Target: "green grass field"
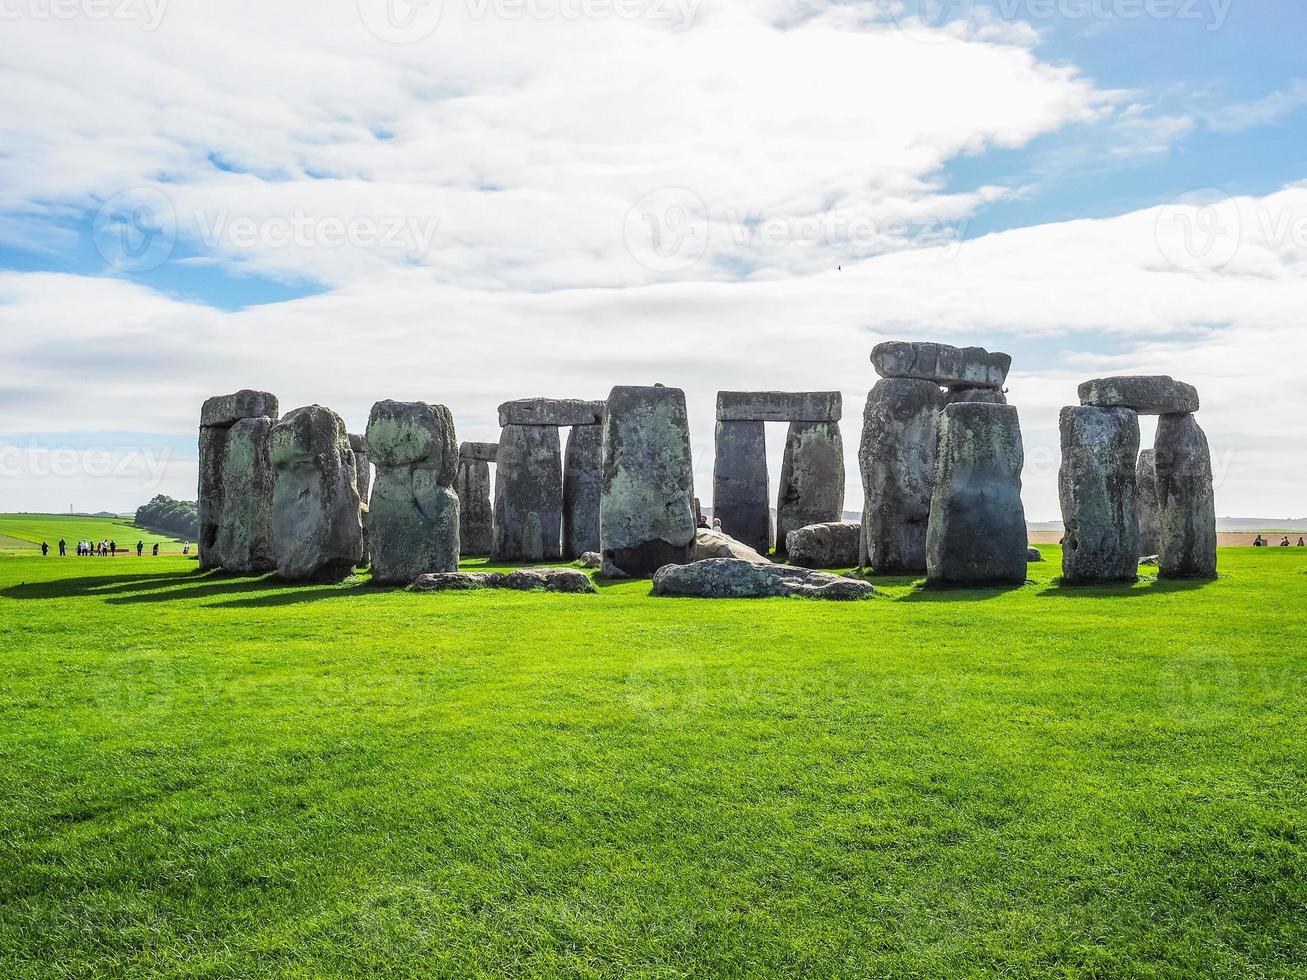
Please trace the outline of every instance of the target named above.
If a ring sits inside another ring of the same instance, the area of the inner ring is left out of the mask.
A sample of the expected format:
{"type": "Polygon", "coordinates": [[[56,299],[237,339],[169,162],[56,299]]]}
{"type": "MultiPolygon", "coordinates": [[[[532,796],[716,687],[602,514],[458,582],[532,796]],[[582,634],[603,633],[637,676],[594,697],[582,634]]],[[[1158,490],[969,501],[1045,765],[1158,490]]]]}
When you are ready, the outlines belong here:
{"type": "Polygon", "coordinates": [[[482,593],[417,595],[364,585],[293,586],[199,574],[182,558],[119,562],[0,557],[0,976],[17,978],[166,977],[1303,977],[1307,961],[1307,553],[1226,549],[1220,581],[1061,590],[1057,548],[1048,546],[1023,589],[933,592],[904,579],[882,580],[883,595],[866,602],[655,600],[644,582],[601,585],[599,596],[482,593]]]}
{"type": "Polygon", "coordinates": [[[68,542],[69,550],[74,550],[76,542],[83,539],[94,541],[108,539],[116,541],[121,548],[133,547],[139,539],[148,550],[156,542],[160,543],[161,551],[181,551],[182,543],[174,537],[137,527],[129,517],[111,518],[45,514],[0,514],[0,553],[37,550],[43,540],[49,544],[52,552],[57,553],[57,542],[62,537],[68,542]]]}

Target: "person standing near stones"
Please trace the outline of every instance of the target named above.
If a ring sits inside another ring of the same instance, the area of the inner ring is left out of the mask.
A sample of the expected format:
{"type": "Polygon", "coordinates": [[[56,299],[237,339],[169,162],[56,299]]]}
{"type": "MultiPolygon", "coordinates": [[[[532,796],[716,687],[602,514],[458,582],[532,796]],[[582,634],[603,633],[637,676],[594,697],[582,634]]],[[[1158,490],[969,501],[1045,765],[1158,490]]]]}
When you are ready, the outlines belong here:
{"type": "Polygon", "coordinates": [[[49,552],[49,547],[48,543],[43,541],[41,544],[41,551],[43,557],[47,557],[49,552]]]}
{"type": "Polygon", "coordinates": [[[1253,547],[1266,547],[1266,542],[1259,533],[1255,538],[1253,543],[1253,547]]]}
{"type": "Polygon", "coordinates": [[[152,556],[157,557],[159,553],[159,545],[157,542],[152,545],[152,556]]]}
{"type": "Polygon", "coordinates": [[[143,553],[143,541],[139,540],[136,546],[136,552],[138,558],[142,557],[143,553]]]}
{"type": "Polygon", "coordinates": [[[1289,547],[1290,543],[1289,539],[1287,535],[1282,537],[1280,544],[1281,547],[1289,547]]]}
{"type": "Polygon", "coordinates": [[[58,542],[59,556],[62,557],[66,557],[66,540],[61,537],[58,542]]]}

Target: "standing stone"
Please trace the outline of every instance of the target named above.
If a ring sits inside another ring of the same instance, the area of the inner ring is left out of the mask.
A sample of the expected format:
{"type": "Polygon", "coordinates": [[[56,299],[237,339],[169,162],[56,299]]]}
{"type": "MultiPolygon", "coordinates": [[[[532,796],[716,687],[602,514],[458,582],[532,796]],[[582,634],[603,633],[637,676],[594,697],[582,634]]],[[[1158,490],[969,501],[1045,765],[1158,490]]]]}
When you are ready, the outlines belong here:
{"type": "Polygon", "coordinates": [[[939,413],[943,406],[939,385],[927,380],[887,379],[879,381],[869,393],[865,409],[859,459],[864,491],[862,562],[879,574],[919,574],[926,571],[926,539],[935,479],[939,413]]]}
{"type": "Polygon", "coordinates": [[[1130,409],[1079,406],[1062,408],[1060,419],[1062,461],[1059,472],[1059,495],[1065,531],[1062,556],[1063,580],[1067,585],[1136,580],[1138,569],[1139,547],[1139,523],[1136,488],[1136,465],[1140,441],[1138,415],[1130,409]]]}
{"type": "Polygon", "coordinates": [[[275,477],[272,517],[277,573],[290,581],[341,580],[350,574],[361,553],[360,503],[353,455],[343,421],[335,412],[318,405],[295,409],[274,425],[271,431],[269,453],[275,477]]]}
{"type": "Polygon", "coordinates": [[[373,583],[408,584],[427,573],[457,571],[459,554],[459,500],[453,489],[458,462],[453,417],[446,406],[384,400],[373,405],[364,442],[378,472],[367,515],[373,583]]]}
{"type": "Polygon", "coordinates": [[[600,542],[599,518],[602,469],[602,425],[579,425],[572,428],[567,439],[563,475],[562,545],[564,558],[575,559],[587,552],[599,551],[600,542]]]}
{"type": "Polygon", "coordinates": [[[276,567],[272,519],[272,506],[275,481],[269,455],[269,443],[273,422],[269,417],[241,419],[227,430],[221,469],[221,514],[215,547],[224,569],[237,574],[251,574],[271,571],[276,567]]]}
{"type": "Polygon", "coordinates": [[[460,457],[455,487],[459,499],[460,529],[460,551],[462,555],[485,556],[490,554],[493,542],[493,506],[491,500],[491,482],[489,464],[482,460],[460,457]]]}
{"type": "Polygon", "coordinates": [[[496,561],[553,561],[559,559],[562,516],[562,466],[558,428],[552,426],[511,424],[502,427],[496,463],[492,556],[496,561]]]}
{"type": "Polygon", "coordinates": [[[609,393],[604,416],[601,498],[601,549],[605,566],[632,577],[647,577],[663,565],[688,563],[694,557],[693,472],[687,410],[683,390],[668,387],[618,386],[609,393]]]}
{"type": "Polygon", "coordinates": [[[202,405],[198,448],[199,478],[197,492],[199,534],[197,545],[200,569],[207,570],[222,567],[224,563],[218,543],[221,527],[223,504],[223,468],[229,430],[242,419],[261,418],[277,419],[279,410],[277,397],[267,392],[244,389],[232,394],[209,397],[202,405]]]}
{"type": "Polygon", "coordinates": [[[778,557],[785,554],[787,533],[809,525],[842,520],[845,486],[845,473],[842,439],[838,422],[791,422],[784,450],[778,496],[776,526],[776,553],[778,557]]]}
{"type": "Polygon", "coordinates": [[[763,555],[770,552],[772,533],[764,422],[720,420],[716,422],[713,496],[713,517],[720,520],[723,531],[763,555]]]}
{"type": "Polygon", "coordinates": [[[371,464],[365,448],[363,435],[350,433],[349,438],[351,449],[354,455],[357,486],[360,499],[360,517],[362,529],[361,554],[357,567],[365,567],[369,561],[370,549],[366,515],[368,511],[372,480],[371,464]]]}
{"type": "Polygon", "coordinates": [[[1159,418],[1154,446],[1158,499],[1161,518],[1161,547],[1159,553],[1159,576],[1165,578],[1212,578],[1216,576],[1217,560],[1217,539],[1213,484],[1209,448],[1205,435],[1192,414],[1164,414],[1159,418]]]}
{"type": "Polygon", "coordinates": [[[978,387],[951,387],[943,394],[943,407],[949,404],[975,402],[1004,405],[1008,402],[1002,389],[978,387]]]}
{"type": "Polygon", "coordinates": [[[1021,497],[1021,472],[1024,460],[1018,413],[1015,407],[975,403],[949,405],[940,416],[937,470],[927,533],[927,578],[933,583],[1025,582],[1027,561],[1026,522],[1021,497]]]}
{"type": "Polygon", "coordinates": [[[1138,459],[1136,473],[1137,494],[1139,517],[1140,541],[1139,548],[1141,557],[1158,555],[1161,548],[1161,514],[1158,499],[1157,474],[1155,464],[1155,451],[1150,448],[1141,450],[1138,459]]]}

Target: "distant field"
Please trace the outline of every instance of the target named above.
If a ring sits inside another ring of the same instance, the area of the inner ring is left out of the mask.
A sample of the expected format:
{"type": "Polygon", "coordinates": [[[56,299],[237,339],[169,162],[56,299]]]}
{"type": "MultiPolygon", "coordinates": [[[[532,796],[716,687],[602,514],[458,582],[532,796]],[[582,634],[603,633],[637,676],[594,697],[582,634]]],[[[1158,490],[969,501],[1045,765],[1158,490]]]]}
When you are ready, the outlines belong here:
{"type": "Polygon", "coordinates": [[[109,518],[46,514],[1,514],[0,519],[0,550],[17,552],[37,550],[42,541],[48,542],[53,552],[61,536],[67,541],[71,550],[79,539],[97,541],[104,539],[114,540],[121,547],[133,547],[139,539],[150,549],[155,542],[160,542],[161,552],[181,551],[181,542],[173,537],[137,528],[129,517],[109,518]]]}

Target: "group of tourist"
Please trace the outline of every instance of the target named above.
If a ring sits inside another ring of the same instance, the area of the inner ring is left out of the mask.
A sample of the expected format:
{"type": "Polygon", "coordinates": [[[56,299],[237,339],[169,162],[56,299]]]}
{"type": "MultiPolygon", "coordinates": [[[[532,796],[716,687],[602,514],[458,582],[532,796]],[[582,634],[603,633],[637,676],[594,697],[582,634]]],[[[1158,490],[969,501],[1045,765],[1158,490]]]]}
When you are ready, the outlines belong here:
{"type": "MultiPolygon", "coordinates": [[[[1258,534],[1253,543],[1253,547],[1269,547],[1270,543],[1267,539],[1263,538],[1261,534],[1258,534]]],[[[1288,536],[1284,534],[1279,543],[1279,547],[1290,547],[1290,540],[1288,536]]],[[[1307,540],[1301,535],[1297,541],[1297,547],[1307,547],[1307,540]]]]}
{"type": "MultiPolygon", "coordinates": [[[[126,553],[127,549],[120,549],[115,540],[107,539],[96,542],[84,539],[77,542],[75,546],[75,555],[79,557],[115,557],[121,552],[126,553]]],[[[59,557],[66,557],[68,545],[65,539],[61,538],[57,544],[59,557]]],[[[145,546],[143,541],[138,540],[135,547],[137,557],[143,557],[145,546]]],[[[43,557],[49,555],[51,549],[48,543],[43,541],[40,546],[43,557]]],[[[159,553],[159,543],[155,542],[151,549],[152,556],[157,557],[159,553]]],[[[189,555],[189,543],[185,543],[182,554],[189,555]]]]}

